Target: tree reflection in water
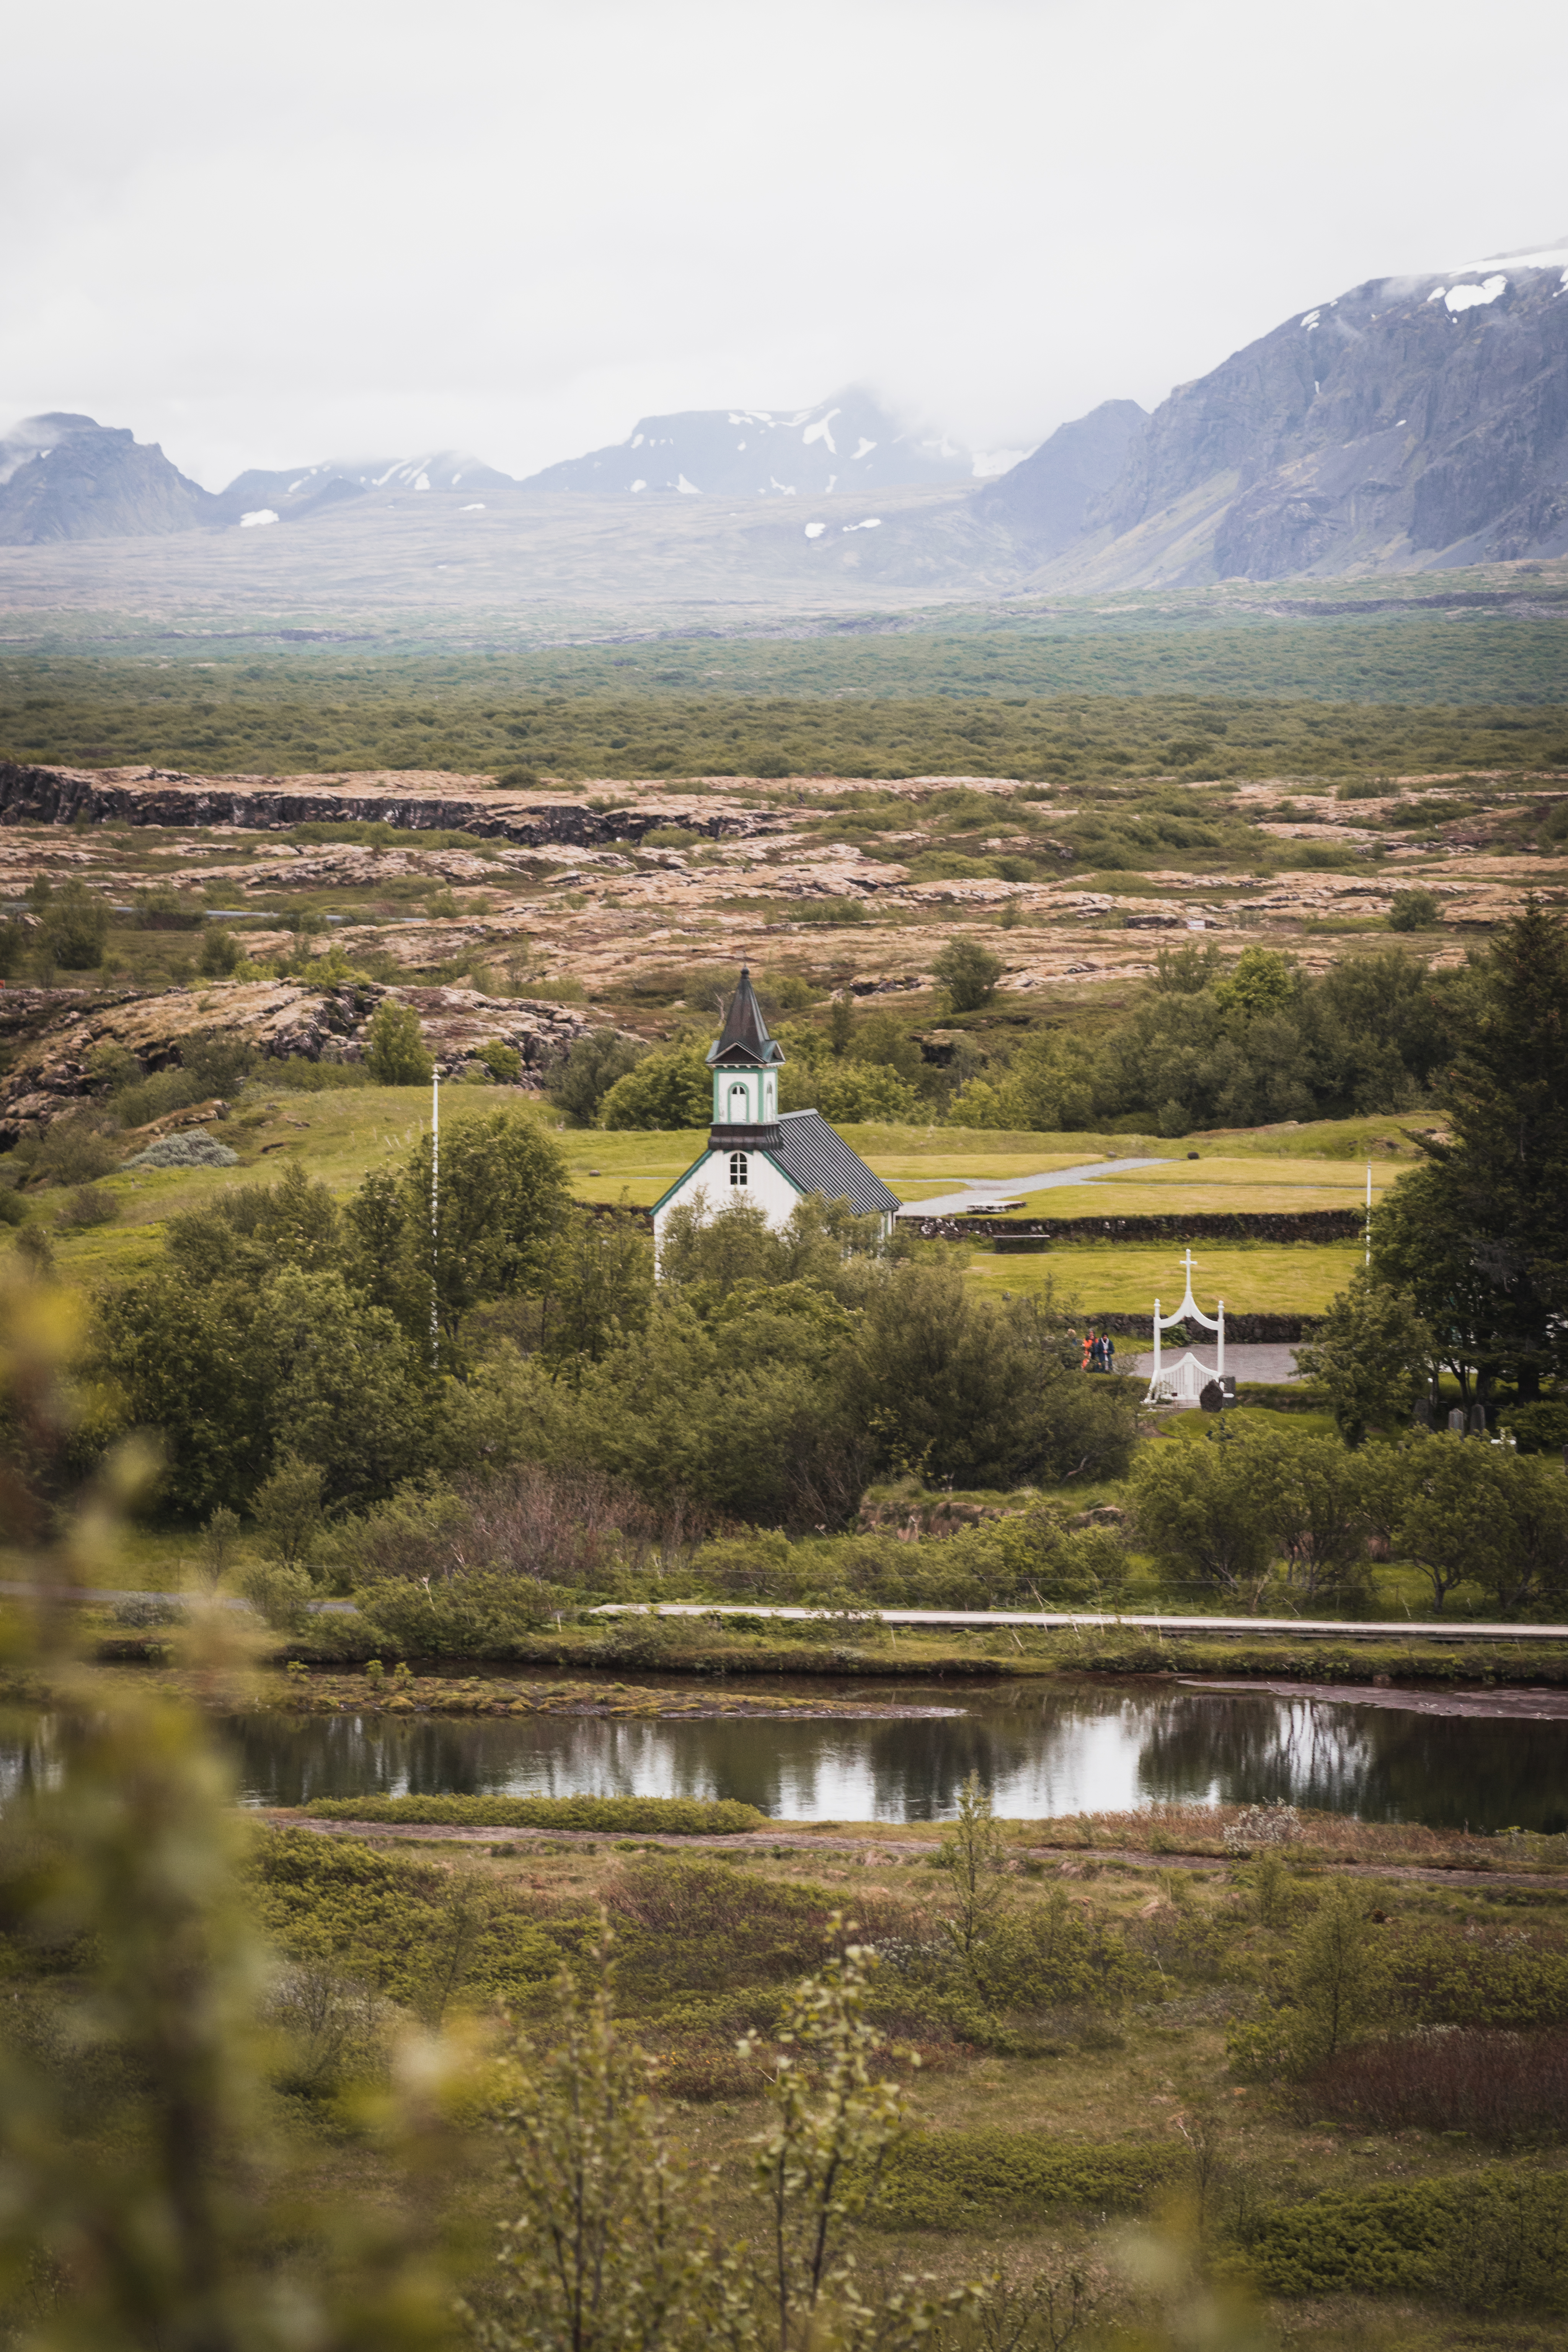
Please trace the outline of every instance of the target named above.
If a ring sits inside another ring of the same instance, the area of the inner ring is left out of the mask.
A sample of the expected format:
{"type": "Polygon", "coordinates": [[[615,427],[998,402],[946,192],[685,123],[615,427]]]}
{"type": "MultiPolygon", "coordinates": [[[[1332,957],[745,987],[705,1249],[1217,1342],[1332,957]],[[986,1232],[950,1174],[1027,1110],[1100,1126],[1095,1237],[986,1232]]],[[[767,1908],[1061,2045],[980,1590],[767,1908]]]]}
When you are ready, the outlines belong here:
{"type": "MultiPolygon", "coordinates": [[[[250,1715],[226,1719],[242,1791],[249,1801],[286,1805],[369,1793],[631,1794],[740,1798],[781,1819],[923,1821],[952,1816],[962,1784],[973,1770],[1004,1815],[1032,1817],[1130,1809],[1156,1800],[1247,1803],[1273,1799],[1381,1820],[1557,1831],[1568,1826],[1568,1724],[1432,1715],[1312,1697],[1055,1679],[1011,1685],[873,1686],[867,1697],[962,1708],[949,1717],[647,1720],[548,1717],[466,1719],[250,1715]]],[[[50,1718],[15,1714],[0,1736],[0,1791],[12,1792],[51,1776],[58,1732],[50,1718]]],[[[837,1683],[831,1694],[841,1704],[853,1691],[837,1683]]]]}
{"type": "Polygon", "coordinates": [[[1242,1803],[1278,1800],[1377,1821],[1412,1821],[1440,1828],[1521,1826],[1553,1834],[1568,1827],[1568,1722],[1459,1717],[1271,1695],[1192,1692],[1163,1699],[1146,1735],[1139,1777],[1144,1796],[1242,1803]]]}

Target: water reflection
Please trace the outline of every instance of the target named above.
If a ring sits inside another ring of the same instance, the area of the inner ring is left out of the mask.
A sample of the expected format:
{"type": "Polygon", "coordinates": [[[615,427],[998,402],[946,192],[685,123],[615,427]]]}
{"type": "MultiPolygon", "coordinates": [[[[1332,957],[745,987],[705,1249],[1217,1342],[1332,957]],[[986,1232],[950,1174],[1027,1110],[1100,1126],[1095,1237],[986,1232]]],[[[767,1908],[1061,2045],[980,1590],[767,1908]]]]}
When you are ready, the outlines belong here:
{"type": "MultiPolygon", "coordinates": [[[[1291,1696],[1053,1681],[1049,1685],[986,1685],[934,1694],[964,1711],[940,1719],[636,1721],[549,1717],[462,1722],[247,1717],[230,1721],[244,1792],[253,1801],[286,1804],[369,1791],[679,1795],[742,1799],[779,1818],[921,1821],[951,1817],[964,1779],[974,1770],[1004,1814],[1031,1816],[1127,1809],[1156,1800],[1244,1803],[1273,1799],[1372,1818],[1490,1829],[1513,1824],[1552,1831],[1568,1826],[1568,1723],[1443,1717],[1291,1696]]],[[[879,1685],[875,1696],[931,1702],[930,1685],[900,1694],[879,1685]]]]}
{"type": "MultiPolygon", "coordinates": [[[[550,1717],[471,1720],[236,1716],[224,1723],[247,1801],[292,1806],[316,1798],[382,1793],[634,1794],[740,1798],[781,1819],[921,1821],[951,1817],[967,1774],[976,1771],[1003,1814],[1026,1816],[1129,1809],[1157,1800],[1243,1803],[1275,1799],[1372,1818],[1490,1829],[1514,1824],[1552,1832],[1568,1827],[1568,1722],[1434,1716],[1303,1696],[1056,1680],[1047,1684],[877,1687],[867,1696],[962,1708],[945,1718],[637,1721],[550,1717]]],[[[55,1727],[47,1717],[15,1716],[0,1727],[0,1796],[44,1783],[57,1769],[55,1727]]]]}

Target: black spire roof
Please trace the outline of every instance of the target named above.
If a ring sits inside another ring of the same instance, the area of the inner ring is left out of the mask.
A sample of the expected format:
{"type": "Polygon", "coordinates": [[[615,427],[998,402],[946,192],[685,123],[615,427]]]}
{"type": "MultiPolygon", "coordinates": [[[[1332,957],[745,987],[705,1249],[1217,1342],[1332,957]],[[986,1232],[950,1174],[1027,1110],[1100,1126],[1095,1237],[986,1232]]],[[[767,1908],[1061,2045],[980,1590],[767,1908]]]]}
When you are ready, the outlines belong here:
{"type": "Polygon", "coordinates": [[[785,1057],[780,1045],[770,1038],[762,1011],[751,982],[748,968],[742,967],[737,989],[730,1007],[722,1034],[706,1057],[709,1066],[746,1062],[758,1066],[783,1064],[785,1057]]]}

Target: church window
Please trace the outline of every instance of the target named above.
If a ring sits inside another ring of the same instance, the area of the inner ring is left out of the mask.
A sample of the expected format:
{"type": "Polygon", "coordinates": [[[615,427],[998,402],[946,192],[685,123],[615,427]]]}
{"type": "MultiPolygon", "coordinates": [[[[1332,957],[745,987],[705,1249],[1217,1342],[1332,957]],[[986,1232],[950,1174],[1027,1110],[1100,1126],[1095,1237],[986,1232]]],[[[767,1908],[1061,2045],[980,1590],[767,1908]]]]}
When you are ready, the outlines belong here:
{"type": "Polygon", "coordinates": [[[746,1187],[748,1183],[748,1154],[738,1151],[730,1156],[730,1182],[732,1187],[746,1187]]]}
{"type": "Polygon", "coordinates": [[[732,1117],[736,1118],[738,1123],[745,1123],[749,1107],[748,1090],[744,1083],[735,1083],[730,1088],[730,1108],[732,1117]]]}

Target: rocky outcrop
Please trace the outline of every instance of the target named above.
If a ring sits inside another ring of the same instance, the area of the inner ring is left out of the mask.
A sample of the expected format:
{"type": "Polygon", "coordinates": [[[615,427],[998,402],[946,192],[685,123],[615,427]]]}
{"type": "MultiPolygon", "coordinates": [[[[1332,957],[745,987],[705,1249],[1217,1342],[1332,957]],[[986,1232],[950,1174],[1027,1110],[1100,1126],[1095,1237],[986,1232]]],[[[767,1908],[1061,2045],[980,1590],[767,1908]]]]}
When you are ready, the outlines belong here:
{"type": "Polygon", "coordinates": [[[538,1093],[547,1074],[591,1023],[574,1009],[537,1001],[494,998],[459,987],[390,989],[370,982],[324,989],[283,981],[206,985],[151,995],[124,994],[83,1004],[81,992],[58,992],[68,1003],[48,1019],[53,992],[16,992],[22,1003],[5,1003],[12,1030],[24,1039],[0,1087],[0,1150],[6,1150],[106,1087],[92,1067],[97,1049],[113,1045],[134,1056],[145,1076],[182,1065],[182,1048],[192,1037],[216,1030],[245,1038],[263,1059],[357,1062],[363,1057],[363,1032],[379,1003],[390,995],[417,1011],[427,1047],[443,1076],[462,1076],[483,1046],[497,1039],[519,1052],[525,1088],[538,1093]]]}
{"type": "Polygon", "coordinates": [[[332,791],[268,780],[213,781],[153,769],[130,777],[0,761],[0,825],[38,822],[67,825],[76,821],[173,827],[226,825],[256,830],[281,830],[304,823],[372,822],[412,832],[458,830],[524,846],[639,842],[647,833],[671,826],[705,834],[711,839],[738,838],[774,829],[786,820],[696,799],[688,806],[668,793],[647,804],[597,808],[563,797],[531,800],[526,795],[499,791],[481,799],[459,793],[332,791]]]}
{"type": "Polygon", "coordinates": [[[161,535],[214,526],[222,519],[218,499],[178,471],[156,445],[139,445],[129,429],[103,427],[86,415],[54,412],[27,419],[0,441],[0,544],[32,545],[61,541],[161,535]]]}

